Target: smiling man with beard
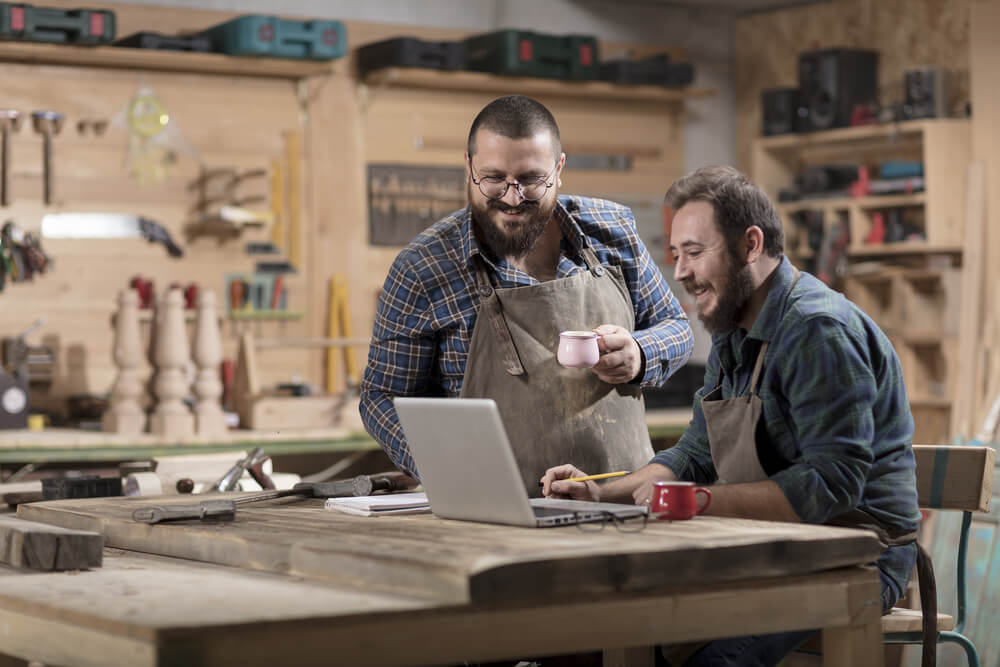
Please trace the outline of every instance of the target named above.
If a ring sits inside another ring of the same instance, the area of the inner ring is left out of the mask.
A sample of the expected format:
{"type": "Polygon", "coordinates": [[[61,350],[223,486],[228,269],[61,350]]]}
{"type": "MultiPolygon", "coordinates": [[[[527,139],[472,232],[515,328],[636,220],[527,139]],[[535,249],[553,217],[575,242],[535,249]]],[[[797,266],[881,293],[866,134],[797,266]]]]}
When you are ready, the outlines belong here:
{"type": "MultiPolygon", "coordinates": [[[[763,191],[731,167],[705,167],[680,179],[667,191],[666,202],[674,211],[670,242],[676,278],[696,300],[699,317],[713,336],[703,387],[695,394],[692,422],[675,447],[659,452],[644,468],[608,484],[560,481],[585,474],[586,467],[567,464],[550,469],[543,478],[544,495],[648,505],[656,481],[686,480],[712,487],[706,514],[754,519],[860,526],[877,529],[887,548],[876,564],[881,575],[883,611],[888,611],[904,591],[917,556],[916,531],[919,522],[912,446],[913,424],[898,358],[885,334],[856,306],[812,276],[797,270],[783,254],[782,221],[763,191]]],[[[810,635],[809,631],[722,640],[669,652],[669,665],[773,665],[810,635]]]]}
{"type": "MultiPolygon", "coordinates": [[[[472,122],[465,158],[469,205],[421,232],[396,258],[390,269],[379,300],[361,396],[361,414],[367,429],[401,471],[418,476],[391,400],[397,396],[487,397],[496,401],[528,493],[539,495],[538,481],[548,466],[571,459],[600,472],[637,469],[653,455],[644,414],[641,388],[661,385],[691,356],[692,336],[686,316],[638,236],[630,209],[605,200],[558,194],[564,162],[558,126],[549,110],[531,98],[508,95],[488,104],[472,122]],[[600,360],[592,369],[563,369],[555,359],[562,330],[593,330],[599,334],[600,360]]],[[[475,443],[469,443],[469,456],[476,457],[475,443]]]]}

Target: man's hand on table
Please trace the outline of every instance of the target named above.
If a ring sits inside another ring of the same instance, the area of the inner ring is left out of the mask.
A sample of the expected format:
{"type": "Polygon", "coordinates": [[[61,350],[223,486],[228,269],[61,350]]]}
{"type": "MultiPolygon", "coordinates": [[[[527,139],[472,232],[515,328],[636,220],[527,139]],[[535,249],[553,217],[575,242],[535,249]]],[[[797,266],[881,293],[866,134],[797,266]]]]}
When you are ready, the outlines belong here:
{"type": "Polygon", "coordinates": [[[587,476],[584,472],[569,463],[548,469],[541,479],[543,495],[547,497],[605,502],[629,503],[648,506],[652,498],[653,482],[660,481],[676,481],[677,477],[669,468],[660,464],[651,463],[624,477],[599,485],[596,481],[578,482],[561,481],[569,478],[587,476]]]}
{"type": "Polygon", "coordinates": [[[560,481],[571,478],[588,476],[587,474],[569,463],[547,469],[541,480],[543,496],[556,498],[592,501],[600,501],[601,491],[597,483],[593,481],[580,482],[560,481]]]}

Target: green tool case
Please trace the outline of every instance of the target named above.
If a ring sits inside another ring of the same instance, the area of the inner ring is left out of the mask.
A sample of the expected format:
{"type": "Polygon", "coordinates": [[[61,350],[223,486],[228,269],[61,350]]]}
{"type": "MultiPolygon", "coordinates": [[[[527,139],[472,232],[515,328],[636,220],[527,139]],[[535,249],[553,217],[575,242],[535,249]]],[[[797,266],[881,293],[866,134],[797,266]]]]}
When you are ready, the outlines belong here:
{"type": "Polygon", "coordinates": [[[472,36],[465,40],[466,62],[467,69],[498,74],[564,79],[595,79],[598,73],[598,45],[595,37],[579,35],[560,36],[517,30],[505,30],[472,36]]]}
{"type": "Polygon", "coordinates": [[[0,2],[0,39],[85,45],[110,44],[115,38],[116,23],[114,11],[95,9],[74,9],[70,10],[35,6],[29,4],[0,2]]]}
{"type": "Polygon", "coordinates": [[[274,16],[256,15],[245,15],[220,24],[203,31],[201,35],[211,40],[214,51],[241,56],[262,56],[283,58],[317,60],[329,60],[341,57],[347,52],[347,29],[342,22],[334,20],[321,20],[301,21],[280,19],[274,16]]]}

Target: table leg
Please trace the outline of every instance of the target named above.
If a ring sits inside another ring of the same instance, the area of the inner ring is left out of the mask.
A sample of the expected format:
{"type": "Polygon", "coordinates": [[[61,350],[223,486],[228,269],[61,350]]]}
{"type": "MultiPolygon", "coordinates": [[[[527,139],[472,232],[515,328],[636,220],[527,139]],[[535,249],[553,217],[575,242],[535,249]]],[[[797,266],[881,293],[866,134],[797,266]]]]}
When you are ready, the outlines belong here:
{"type": "Polygon", "coordinates": [[[848,625],[823,628],[822,634],[823,658],[824,667],[849,667],[859,665],[867,667],[882,667],[884,660],[883,635],[881,625],[881,596],[877,576],[869,569],[863,577],[855,577],[848,584],[848,610],[851,621],[848,625]]]}

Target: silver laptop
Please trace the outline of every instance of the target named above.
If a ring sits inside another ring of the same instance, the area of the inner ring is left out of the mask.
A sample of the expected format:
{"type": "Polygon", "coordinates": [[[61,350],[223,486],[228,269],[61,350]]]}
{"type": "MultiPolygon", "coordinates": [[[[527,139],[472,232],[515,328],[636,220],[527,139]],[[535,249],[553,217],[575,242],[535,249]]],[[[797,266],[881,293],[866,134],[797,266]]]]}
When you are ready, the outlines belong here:
{"type": "MultiPolygon", "coordinates": [[[[648,508],[631,505],[528,497],[495,402],[488,399],[432,398],[396,397],[394,401],[401,425],[434,514],[446,518],[533,527],[545,527],[608,520],[609,513],[622,520],[646,514],[648,508]]],[[[565,462],[553,461],[553,466],[565,462]]]]}

